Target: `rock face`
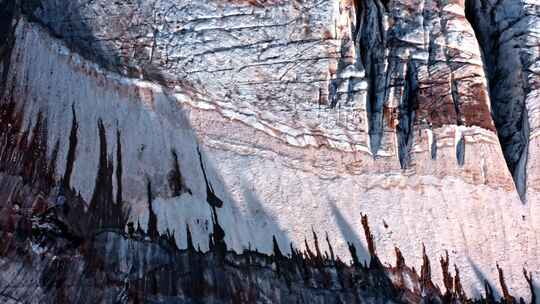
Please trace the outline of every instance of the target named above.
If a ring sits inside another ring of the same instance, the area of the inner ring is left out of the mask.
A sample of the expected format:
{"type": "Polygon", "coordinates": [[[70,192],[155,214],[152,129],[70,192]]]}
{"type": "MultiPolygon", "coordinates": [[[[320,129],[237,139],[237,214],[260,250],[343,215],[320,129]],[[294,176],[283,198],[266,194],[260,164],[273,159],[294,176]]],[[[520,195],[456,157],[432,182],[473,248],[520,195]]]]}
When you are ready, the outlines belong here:
{"type": "Polygon", "coordinates": [[[10,270],[0,277],[0,296],[15,302],[49,301],[126,302],[302,302],[407,301],[464,301],[465,297],[493,296],[510,302],[510,294],[535,301],[531,279],[540,276],[540,173],[539,109],[539,5],[533,0],[284,0],[186,1],[158,0],[116,1],[0,0],[0,215],[0,233],[13,242],[0,249],[1,264],[10,270]],[[53,273],[56,277],[43,278],[35,301],[27,289],[37,273],[53,273]],[[71,276],[84,278],[69,288],[57,287],[71,276]],[[433,283],[428,258],[447,257],[433,270],[433,283]],[[185,279],[182,271],[201,272],[202,277],[185,279]],[[394,247],[399,248],[397,269],[385,265],[394,261],[394,247]],[[261,268],[249,278],[250,259],[261,268]],[[316,235],[326,235],[328,242],[319,249],[316,235]],[[371,218],[371,231],[362,220],[361,213],[371,218]],[[311,252],[306,237],[316,242],[316,253],[311,252]],[[83,286],[101,291],[89,297],[83,286]],[[224,289],[215,288],[215,281],[228,282],[224,289]],[[64,265],[73,272],[49,270],[64,265]],[[421,273],[404,266],[403,257],[421,273]],[[16,279],[19,266],[27,279],[16,279]],[[386,296],[381,290],[387,287],[396,292],[386,296]],[[113,276],[104,286],[98,279],[113,276]],[[189,268],[193,258],[201,268],[189,268]],[[449,271],[448,258],[457,266],[449,271]],[[489,290],[498,283],[502,292],[489,290]],[[446,287],[447,295],[433,284],[446,287]],[[134,237],[136,222],[142,227],[134,237]],[[313,281],[304,275],[315,272],[313,281]]]}
{"type": "Polygon", "coordinates": [[[525,200],[527,192],[538,192],[536,162],[534,156],[537,151],[536,137],[535,133],[538,128],[537,98],[538,82],[537,63],[539,54],[536,48],[538,44],[538,4],[533,1],[525,1],[521,3],[501,1],[494,3],[475,1],[469,1],[466,7],[470,22],[474,27],[484,54],[493,108],[493,115],[497,128],[499,137],[508,166],[515,180],[517,189],[522,199],[525,200]]]}

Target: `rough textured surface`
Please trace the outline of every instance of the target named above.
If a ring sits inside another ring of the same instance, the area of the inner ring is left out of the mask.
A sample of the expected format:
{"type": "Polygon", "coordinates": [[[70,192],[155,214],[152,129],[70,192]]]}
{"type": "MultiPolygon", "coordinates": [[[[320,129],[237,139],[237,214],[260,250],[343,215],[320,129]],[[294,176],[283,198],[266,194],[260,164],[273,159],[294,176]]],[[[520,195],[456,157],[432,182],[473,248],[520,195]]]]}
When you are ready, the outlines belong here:
{"type": "MultiPolygon", "coordinates": [[[[314,229],[320,236],[327,232],[335,254],[345,260],[352,259],[347,241],[355,244],[360,261],[371,257],[362,235],[361,211],[372,219],[372,230],[382,263],[393,261],[395,245],[417,270],[423,263],[421,244],[432,259],[448,253],[460,270],[462,288],[471,296],[481,296],[485,280],[495,285],[502,267],[510,293],[529,299],[530,287],[522,272],[523,266],[539,277],[540,200],[537,131],[537,118],[538,6],[532,0],[494,1],[395,0],[217,1],[118,1],[0,0],[0,51],[2,147],[0,153],[0,207],[5,213],[17,203],[24,208],[67,201],[80,220],[74,229],[84,239],[107,228],[123,229],[127,222],[140,222],[152,239],[168,230],[180,248],[188,246],[187,234],[177,233],[189,225],[194,245],[209,251],[208,237],[218,215],[227,247],[238,252],[251,248],[270,255],[274,250],[272,235],[284,254],[290,253],[289,243],[306,250],[304,240],[314,229]]],[[[113,238],[100,241],[99,246],[120,246],[124,241],[113,238]]],[[[441,287],[445,272],[435,268],[433,279],[441,287]]]]}
{"type": "MultiPolygon", "coordinates": [[[[285,256],[274,237],[272,254],[267,255],[248,248],[240,254],[228,250],[224,240],[225,232],[213,207],[213,229],[209,239],[209,251],[204,253],[194,247],[190,227],[186,226],[187,249],[179,250],[174,235],[167,230],[163,235],[157,231],[157,220],[153,210],[151,192],[148,197],[150,219],[146,233],[139,225],[127,224],[127,234],[121,230],[124,224],[112,222],[96,231],[90,219],[102,212],[95,209],[80,213],[81,201],[70,189],[61,188],[64,192],[59,196],[66,199],[64,205],[46,209],[47,202],[38,202],[41,198],[34,193],[26,192],[23,197],[35,199],[31,209],[18,206],[4,207],[0,233],[4,241],[0,247],[1,284],[0,299],[5,303],[317,303],[516,303],[516,298],[508,291],[503,270],[497,266],[503,298],[496,300],[491,286],[486,280],[483,298],[471,300],[463,289],[458,267],[453,276],[448,269],[450,261],[447,253],[440,260],[444,283],[444,292],[432,282],[431,263],[424,250],[420,273],[406,265],[400,250],[395,248],[396,266],[383,266],[379,259],[367,216],[362,214],[361,218],[371,262],[361,265],[354,244],[348,244],[353,261],[351,265],[344,264],[334,253],[327,234],[326,241],[329,250],[322,253],[317,234],[313,232],[312,245],[305,241],[306,248],[304,252],[290,246],[291,254],[285,256]]],[[[524,269],[523,274],[531,292],[531,303],[535,303],[536,297],[531,274],[524,269]]],[[[118,214],[103,214],[102,221],[118,219],[118,214]]],[[[35,177],[35,182],[41,183],[49,181],[45,176],[35,177]]],[[[34,188],[21,182],[26,190],[34,188]]],[[[40,194],[52,191],[44,188],[40,194]]],[[[3,174],[4,179],[11,177],[3,174]]]]}
{"type": "Polygon", "coordinates": [[[538,34],[539,20],[538,12],[539,5],[533,1],[494,1],[490,2],[476,1],[468,1],[466,6],[469,19],[474,27],[484,54],[493,108],[493,115],[497,128],[502,148],[510,170],[514,177],[519,194],[525,201],[528,188],[537,193],[537,163],[534,157],[537,153],[536,132],[538,128],[538,73],[537,68],[539,56],[537,48],[539,40],[538,34]]]}

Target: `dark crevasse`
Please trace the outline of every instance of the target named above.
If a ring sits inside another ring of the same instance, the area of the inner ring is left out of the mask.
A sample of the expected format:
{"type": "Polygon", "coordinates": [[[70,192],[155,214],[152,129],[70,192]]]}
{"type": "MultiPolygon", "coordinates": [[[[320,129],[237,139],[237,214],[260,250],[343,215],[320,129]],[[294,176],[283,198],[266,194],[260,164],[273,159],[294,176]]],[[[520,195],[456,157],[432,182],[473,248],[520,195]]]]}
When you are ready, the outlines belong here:
{"type": "Polygon", "coordinates": [[[411,60],[406,67],[407,70],[405,78],[404,91],[399,109],[399,123],[397,127],[398,150],[400,163],[403,170],[409,167],[411,162],[411,150],[413,145],[414,125],[416,112],[415,111],[417,105],[416,102],[416,97],[417,87],[416,74],[414,70],[414,64],[411,60]]]}
{"type": "Polygon", "coordinates": [[[411,58],[404,60],[399,60],[397,55],[403,46],[399,41],[400,31],[406,29],[405,25],[396,25],[392,28],[385,29],[384,22],[385,16],[391,8],[388,1],[376,0],[355,1],[356,24],[355,39],[359,61],[366,73],[367,87],[367,96],[366,105],[369,133],[370,148],[373,155],[377,155],[381,147],[386,126],[396,130],[399,161],[402,169],[411,168],[411,151],[414,140],[414,126],[417,121],[418,95],[418,63],[411,58]],[[388,104],[392,87],[403,87],[403,93],[396,108],[388,104]],[[393,120],[398,119],[398,124],[393,120]]]}
{"type": "Polygon", "coordinates": [[[386,33],[382,23],[384,13],[386,9],[385,3],[378,0],[370,0],[366,1],[356,1],[355,4],[357,16],[357,42],[361,61],[364,67],[368,81],[368,86],[367,103],[366,107],[368,115],[369,134],[371,151],[375,156],[380,147],[383,134],[383,107],[387,92],[387,76],[385,72],[385,59],[386,33]]]}
{"type": "Polygon", "coordinates": [[[497,1],[492,3],[478,0],[466,0],[466,16],[474,30],[482,52],[492,106],[492,115],[506,162],[515,182],[516,188],[523,202],[526,198],[526,170],[528,155],[529,132],[528,115],[525,102],[527,91],[527,77],[523,61],[519,36],[509,39],[503,38],[504,32],[508,30],[522,18],[524,13],[510,10],[517,8],[508,1],[497,1]],[[510,9],[504,6],[512,6],[510,9]]]}
{"type": "Polygon", "coordinates": [[[465,162],[465,140],[463,136],[461,136],[458,141],[456,147],[456,156],[457,162],[459,166],[463,166],[465,162]]]}

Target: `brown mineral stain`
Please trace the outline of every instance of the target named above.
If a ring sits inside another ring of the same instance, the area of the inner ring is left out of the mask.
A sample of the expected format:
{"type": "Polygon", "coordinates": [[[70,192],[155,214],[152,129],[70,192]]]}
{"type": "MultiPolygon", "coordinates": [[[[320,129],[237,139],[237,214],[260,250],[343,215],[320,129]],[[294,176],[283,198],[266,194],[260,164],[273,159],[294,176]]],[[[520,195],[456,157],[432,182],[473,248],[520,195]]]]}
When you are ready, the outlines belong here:
{"type": "Polygon", "coordinates": [[[327,40],[334,39],[333,34],[330,30],[326,30],[323,34],[323,39],[327,40]]]}
{"type": "Polygon", "coordinates": [[[491,115],[491,112],[489,108],[489,99],[485,87],[481,84],[476,84],[470,87],[471,93],[472,98],[467,103],[463,104],[463,114],[465,119],[465,123],[467,126],[471,126],[475,125],[491,131],[496,131],[491,115]]]}
{"type": "Polygon", "coordinates": [[[399,121],[399,114],[398,109],[394,107],[390,107],[385,105],[383,108],[383,116],[387,123],[390,128],[395,129],[399,121]]]}

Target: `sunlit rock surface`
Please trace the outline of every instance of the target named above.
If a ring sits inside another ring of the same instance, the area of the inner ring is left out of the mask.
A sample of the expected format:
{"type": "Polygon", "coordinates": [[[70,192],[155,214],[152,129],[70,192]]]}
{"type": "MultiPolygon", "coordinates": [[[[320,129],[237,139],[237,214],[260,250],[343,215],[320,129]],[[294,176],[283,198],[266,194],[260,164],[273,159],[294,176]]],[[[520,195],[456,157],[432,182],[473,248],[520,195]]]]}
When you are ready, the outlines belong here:
{"type": "MultiPolygon", "coordinates": [[[[471,298],[484,295],[484,280],[497,287],[500,266],[511,294],[530,299],[529,282],[523,278],[523,267],[539,277],[540,197],[538,179],[537,115],[538,5],[531,0],[497,1],[389,0],[337,1],[108,1],[0,0],[0,58],[2,125],[0,204],[5,215],[17,204],[23,209],[56,205],[60,196],[73,206],[64,220],[83,240],[112,226],[121,230],[127,223],[140,224],[149,235],[169,232],[180,248],[189,246],[185,226],[189,225],[194,246],[206,252],[218,217],[227,247],[239,253],[248,248],[266,254],[274,253],[273,236],[284,255],[291,254],[290,246],[305,250],[305,238],[313,242],[312,231],[328,237],[333,253],[345,262],[352,259],[347,241],[355,245],[360,261],[371,259],[359,215],[368,214],[381,262],[395,264],[394,247],[398,247],[410,266],[420,269],[423,263],[422,244],[433,262],[447,253],[460,272],[460,283],[471,298]]],[[[99,246],[124,246],[124,241],[112,236],[97,241],[99,246]]],[[[433,282],[443,288],[443,271],[434,262],[433,282]]],[[[7,258],[1,262],[12,270],[18,262],[7,258]]],[[[75,249],[66,256],[76,260],[80,249],[75,249]]],[[[0,281],[1,287],[11,280],[7,276],[0,281]]],[[[36,273],[45,266],[34,265],[36,273]]],[[[495,289],[495,297],[505,295],[495,289]]]]}

